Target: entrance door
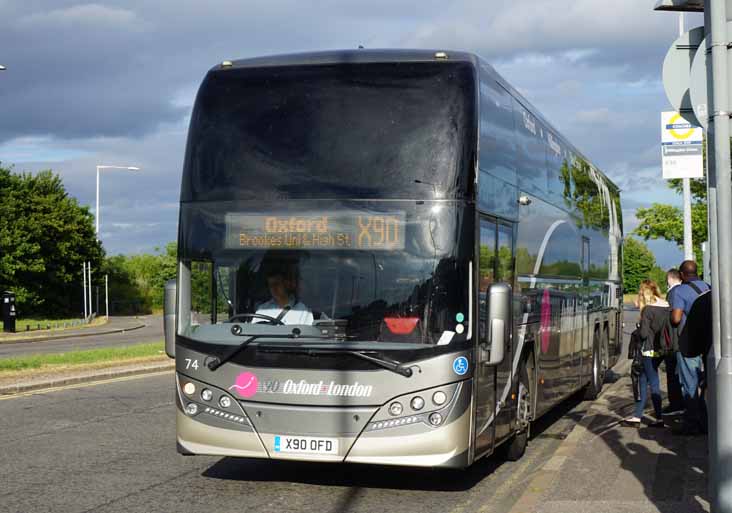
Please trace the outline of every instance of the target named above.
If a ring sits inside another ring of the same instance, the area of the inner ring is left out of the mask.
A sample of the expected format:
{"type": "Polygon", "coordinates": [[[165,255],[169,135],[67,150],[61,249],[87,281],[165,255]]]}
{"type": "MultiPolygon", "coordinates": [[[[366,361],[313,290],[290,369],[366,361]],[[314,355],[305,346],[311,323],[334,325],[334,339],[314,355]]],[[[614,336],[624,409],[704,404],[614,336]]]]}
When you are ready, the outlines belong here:
{"type": "MultiPolygon", "coordinates": [[[[497,405],[506,399],[510,392],[512,354],[511,347],[513,338],[509,336],[504,349],[504,360],[499,366],[491,366],[487,364],[490,352],[479,349],[475,383],[476,389],[476,454],[480,454],[492,448],[495,440],[499,440],[508,434],[510,429],[511,412],[497,405]]],[[[482,215],[480,221],[478,270],[479,306],[479,344],[488,343],[487,337],[486,294],[490,284],[503,281],[514,287],[514,241],[513,226],[482,215]]]]}

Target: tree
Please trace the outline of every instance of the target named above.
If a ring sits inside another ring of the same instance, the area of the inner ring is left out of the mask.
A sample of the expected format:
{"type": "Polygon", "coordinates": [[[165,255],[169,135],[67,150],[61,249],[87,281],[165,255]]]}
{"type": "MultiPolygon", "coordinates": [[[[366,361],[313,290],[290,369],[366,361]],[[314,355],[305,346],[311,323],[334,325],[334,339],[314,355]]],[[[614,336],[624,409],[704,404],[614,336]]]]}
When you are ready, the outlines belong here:
{"type": "Polygon", "coordinates": [[[176,277],[177,263],[177,246],[175,242],[171,242],[166,245],[164,251],[159,248],[155,248],[156,254],[119,255],[108,258],[105,263],[105,270],[109,275],[110,292],[112,312],[116,314],[126,314],[147,313],[162,309],[164,292],[164,286],[167,280],[176,277]]]}
{"type": "MultiPolygon", "coordinates": [[[[682,209],[670,205],[654,203],[650,208],[638,208],[635,212],[640,224],[633,232],[645,239],[663,239],[674,242],[682,249],[684,243],[683,224],[683,214],[682,209]]],[[[694,258],[701,265],[702,259],[701,243],[708,240],[707,205],[705,197],[704,200],[696,199],[692,204],[692,231],[694,258]]]]}
{"type": "Polygon", "coordinates": [[[93,217],[87,207],[80,206],[75,198],[70,197],[64,187],[60,177],[49,170],[33,175],[29,173],[18,174],[0,166],[0,289],[15,291],[19,313],[24,316],[43,315],[57,317],[80,314],[82,307],[82,262],[90,262],[93,269],[100,269],[103,257],[103,250],[95,235],[93,217]]]}
{"type": "Polygon", "coordinates": [[[623,261],[623,280],[626,293],[634,293],[638,291],[641,281],[647,279],[653,279],[660,287],[663,292],[666,288],[665,272],[656,265],[655,257],[646,244],[632,237],[627,237],[624,244],[623,261]]]}

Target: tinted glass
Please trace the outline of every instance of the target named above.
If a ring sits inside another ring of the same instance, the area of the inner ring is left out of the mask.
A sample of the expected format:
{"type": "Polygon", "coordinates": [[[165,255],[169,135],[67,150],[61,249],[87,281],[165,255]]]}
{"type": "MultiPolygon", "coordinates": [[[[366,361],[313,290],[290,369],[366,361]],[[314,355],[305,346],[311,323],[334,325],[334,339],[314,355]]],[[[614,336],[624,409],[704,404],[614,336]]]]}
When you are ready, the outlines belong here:
{"type": "MultiPolygon", "coordinates": [[[[566,166],[566,161],[565,157],[566,151],[561,141],[557,135],[548,130],[546,132],[546,148],[547,178],[548,182],[547,189],[550,195],[556,200],[563,200],[565,197],[565,184],[562,178],[562,171],[563,165],[566,166]]],[[[558,204],[562,206],[563,202],[558,204]]]]}
{"type": "Polygon", "coordinates": [[[514,286],[513,235],[513,227],[499,224],[498,227],[497,264],[497,277],[498,281],[514,286]]]}
{"type": "Polygon", "coordinates": [[[497,178],[490,173],[481,170],[479,178],[479,197],[478,202],[480,210],[484,212],[510,219],[514,219],[518,218],[518,188],[501,179],[497,178]]]}
{"type": "Polygon", "coordinates": [[[191,121],[182,186],[182,200],[324,198],[462,198],[471,196],[476,153],[475,72],[470,63],[422,63],[349,64],[235,69],[210,73],[201,88],[191,121]]]}
{"type": "Polygon", "coordinates": [[[487,336],[486,323],[486,304],[487,290],[490,285],[496,281],[496,224],[494,220],[486,219],[481,219],[480,224],[480,240],[479,269],[479,307],[480,317],[479,334],[481,342],[485,340],[487,336]]]}
{"type": "Polygon", "coordinates": [[[540,121],[518,102],[513,101],[517,148],[516,166],[521,190],[542,196],[546,194],[548,181],[545,144],[543,140],[543,127],[540,121]]]}
{"type": "Polygon", "coordinates": [[[508,92],[489,76],[485,72],[480,88],[480,147],[479,166],[481,170],[486,171],[513,185],[517,185],[514,125],[512,99],[508,92]]]}
{"type": "Polygon", "coordinates": [[[552,276],[578,278],[581,277],[580,237],[573,223],[567,222],[556,226],[550,238],[548,239],[540,268],[540,274],[546,276],[552,276]]]}
{"type": "Polygon", "coordinates": [[[230,334],[231,322],[258,323],[261,334],[281,336],[285,327],[271,321],[279,316],[282,324],[302,326],[304,339],[315,328],[329,331],[322,343],[389,344],[393,347],[434,345],[439,341],[464,341],[466,334],[456,330],[456,319],[464,317],[470,322],[468,308],[468,263],[472,257],[472,217],[465,208],[451,202],[330,202],[304,201],[284,203],[278,213],[262,220],[263,204],[246,202],[183,204],[181,214],[180,258],[190,271],[190,279],[183,273],[181,290],[190,290],[191,298],[178,303],[191,306],[189,311],[180,311],[180,334],[195,341],[234,345],[242,340],[230,334]],[[352,226],[358,227],[351,245],[332,244],[352,226]],[[374,221],[391,218],[395,221],[389,224],[374,221]],[[232,230],[241,231],[241,237],[232,237],[232,230]],[[389,245],[376,244],[382,239],[389,239],[389,245]],[[358,236],[366,233],[363,242],[359,245],[358,236]],[[311,236],[320,241],[313,246],[311,236]],[[261,229],[262,235],[251,233],[261,229]]]}

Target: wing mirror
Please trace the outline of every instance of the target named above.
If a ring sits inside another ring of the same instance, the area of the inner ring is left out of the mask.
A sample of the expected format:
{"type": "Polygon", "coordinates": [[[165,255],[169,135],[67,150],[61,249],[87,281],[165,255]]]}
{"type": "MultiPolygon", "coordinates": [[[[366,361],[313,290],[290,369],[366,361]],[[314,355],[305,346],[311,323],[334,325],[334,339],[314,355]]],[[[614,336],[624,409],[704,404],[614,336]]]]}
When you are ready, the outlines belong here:
{"type": "Polygon", "coordinates": [[[485,317],[487,321],[486,339],[481,342],[481,351],[488,353],[486,358],[482,360],[488,365],[495,365],[499,364],[504,360],[505,352],[505,348],[508,338],[509,330],[511,327],[511,303],[512,293],[511,288],[508,284],[502,283],[495,283],[490,285],[487,291],[485,307],[485,317]]]}
{"type": "Polygon", "coordinates": [[[167,355],[171,358],[175,358],[175,345],[176,323],[176,317],[175,312],[176,306],[177,282],[174,278],[166,282],[164,289],[164,327],[165,349],[167,355]]]}

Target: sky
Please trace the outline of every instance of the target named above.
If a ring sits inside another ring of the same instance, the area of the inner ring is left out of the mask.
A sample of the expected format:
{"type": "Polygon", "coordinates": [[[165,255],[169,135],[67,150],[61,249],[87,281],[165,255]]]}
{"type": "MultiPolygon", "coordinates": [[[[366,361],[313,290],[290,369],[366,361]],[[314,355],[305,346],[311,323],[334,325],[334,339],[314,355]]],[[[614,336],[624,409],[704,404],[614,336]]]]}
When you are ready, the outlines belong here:
{"type": "MultiPolygon", "coordinates": [[[[207,70],[221,61],[273,54],[348,48],[421,48],[470,51],[482,55],[558,129],[621,188],[626,236],[637,226],[635,210],[655,202],[682,204],[661,178],[660,111],[671,110],[660,82],[664,55],[678,34],[678,14],[652,11],[655,0],[425,0],[410,2],[391,0],[352,1],[348,0],[136,0],[88,2],[67,0],[0,0],[0,63],[8,68],[0,74],[0,162],[18,172],[51,169],[61,175],[69,193],[94,210],[96,165],[140,166],[142,171],[104,170],[101,176],[101,238],[108,254],[149,252],[176,239],[180,178],[189,118],[196,91],[207,70]]],[[[649,244],[663,268],[678,264],[683,255],[673,243],[653,240],[649,244]]],[[[704,24],[701,16],[686,14],[686,29],[704,24]]]]}

